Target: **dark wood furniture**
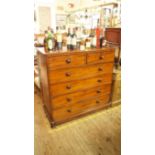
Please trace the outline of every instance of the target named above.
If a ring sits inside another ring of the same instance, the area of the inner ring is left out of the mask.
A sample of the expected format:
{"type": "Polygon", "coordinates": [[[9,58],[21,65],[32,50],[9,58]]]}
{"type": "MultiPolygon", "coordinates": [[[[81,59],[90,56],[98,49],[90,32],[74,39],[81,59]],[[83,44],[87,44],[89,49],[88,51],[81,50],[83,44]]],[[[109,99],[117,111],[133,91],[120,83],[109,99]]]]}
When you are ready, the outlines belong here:
{"type": "Polygon", "coordinates": [[[107,41],[107,45],[110,47],[118,47],[119,51],[118,52],[118,57],[116,59],[116,65],[118,65],[120,61],[121,49],[121,28],[106,28],[105,33],[105,40],[107,41]]]}
{"type": "Polygon", "coordinates": [[[97,49],[86,51],[80,51],[66,52],[64,53],[60,52],[45,54],[38,52],[38,58],[40,78],[40,82],[43,101],[45,110],[46,110],[49,119],[52,126],[66,122],[79,117],[102,109],[110,106],[111,104],[110,100],[111,96],[112,76],[114,60],[114,48],[104,48],[102,49],[97,49]]]}

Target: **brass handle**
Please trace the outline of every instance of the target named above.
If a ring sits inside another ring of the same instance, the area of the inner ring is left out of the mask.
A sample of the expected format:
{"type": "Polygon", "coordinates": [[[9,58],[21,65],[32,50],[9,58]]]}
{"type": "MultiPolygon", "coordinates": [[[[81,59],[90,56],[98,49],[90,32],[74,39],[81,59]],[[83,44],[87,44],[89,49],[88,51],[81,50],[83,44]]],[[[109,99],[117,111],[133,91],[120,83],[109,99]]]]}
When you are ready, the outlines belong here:
{"type": "Polygon", "coordinates": [[[99,58],[100,60],[104,59],[104,56],[100,56],[99,58]]]}
{"type": "Polygon", "coordinates": [[[97,100],[96,103],[99,104],[101,102],[97,100]]]}
{"type": "Polygon", "coordinates": [[[67,60],[66,58],[66,63],[69,63],[67,64],[71,63],[71,59],[69,57],[67,60]]]}
{"type": "Polygon", "coordinates": [[[71,100],[71,98],[66,98],[66,99],[69,103],[71,100]]]}
{"type": "Polygon", "coordinates": [[[100,83],[103,81],[99,79],[99,80],[96,81],[100,83]]]}
{"type": "Polygon", "coordinates": [[[71,86],[69,85],[66,86],[67,89],[71,89],[71,86]]]}
{"type": "Polygon", "coordinates": [[[68,77],[71,76],[71,73],[67,72],[64,74],[68,77]]]}
{"type": "Polygon", "coordinates": [[[102,71],[104,70],[100,67],[99,66],[98,71],[102,71]]]}
{"type": "Polygon", "coordinates": [[[101,91],[99,90],[96,91],[97,93],[101,93],[101,91]]]}
{"type": "Polygon", "coordinates": [[[66,111],[70,113],[72,111],[69,109],[66,111]]]}

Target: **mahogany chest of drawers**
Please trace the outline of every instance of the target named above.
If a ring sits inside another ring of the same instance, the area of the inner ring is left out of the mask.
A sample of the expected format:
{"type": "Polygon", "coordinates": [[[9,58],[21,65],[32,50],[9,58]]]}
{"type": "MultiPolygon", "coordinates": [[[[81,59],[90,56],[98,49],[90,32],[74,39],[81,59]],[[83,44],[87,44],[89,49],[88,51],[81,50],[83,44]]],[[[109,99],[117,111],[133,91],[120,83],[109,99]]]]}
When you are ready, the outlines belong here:
{"type": "Polygon", "coordinates": [[[110,106],[111,102],[110,103],[111,92],[112,76],[114,60],[114,48],[104,48],[102,49],[94,49],[94,50],[66,52],[65,53],[59,52],[44,54],[38,51],[38,58],[40,78],[40,83],[44,107],[48,115],[52,127],[53,126],[66,122],[84,115],[90,113],[100,110],[106,107],[110,106]]]}

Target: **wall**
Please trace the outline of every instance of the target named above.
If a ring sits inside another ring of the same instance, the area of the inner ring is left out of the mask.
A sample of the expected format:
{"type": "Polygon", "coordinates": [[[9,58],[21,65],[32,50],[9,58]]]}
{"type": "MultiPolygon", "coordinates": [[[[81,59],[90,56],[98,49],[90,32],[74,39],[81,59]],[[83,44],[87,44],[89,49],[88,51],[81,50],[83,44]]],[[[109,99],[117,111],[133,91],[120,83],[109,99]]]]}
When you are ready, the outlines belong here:
{"type": "MultiPolygon", "coordinates": [[[[41,18],[39,16],[39,7],[49,7],[50,9],[50,17],[49,22],[50,20],[50,25],[48,26],[51,26],[54,30],[55,32],[56,28],[56,18],[55,13],[56,15],[56,8],[55,1],[53,0],[35,0],[35,4],[36,16],[37,20],[36,25],[36,29],[37,33],[38,33],[42,32],[39,30],[41,29],[40,24],[41,20],[40,22],[41,18]]],[[[48,20],[47,18],[46,20],[48,20]]],[[[47,22],[48,24],[48,21],[47,22]]]]}
{"type": "Polygon", "coordinates": [[[39,6],[50,7],[51,12],[51,16],[49,20],[52,20],[50,21],[50,25],[54,30],[55,32],[56,28],[56,14],[68,14],[64,11],[72,11],[80,9],[87,7],[95,6],[105,3],[115,2],[119,2],[120,4],[120,0],[102,0],[98,1],[88,0],[35,0],[35,7],[36,11],[37,21],[35,25],[36,32],[40,33],[40,25],[39,23],[41,19],[40,20],[39,15],[38,8],[39,6]],[[68,3],[72,3],[74,4],[74,8],[70,9],[69,10],[68,3]],[[62,7],[62,11],[61,9],[62,7]]]}

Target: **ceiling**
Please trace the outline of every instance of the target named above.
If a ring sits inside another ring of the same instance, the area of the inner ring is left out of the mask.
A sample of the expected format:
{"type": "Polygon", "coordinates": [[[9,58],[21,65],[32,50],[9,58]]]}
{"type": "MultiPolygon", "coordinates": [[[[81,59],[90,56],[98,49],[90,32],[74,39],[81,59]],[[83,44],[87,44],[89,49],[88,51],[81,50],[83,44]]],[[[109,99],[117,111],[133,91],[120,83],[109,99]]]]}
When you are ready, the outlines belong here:
{"type": "Polygon", "coordinates": [[[59,14],[77,10],[79,9],[83,9],[87,7],[97,6],[98,5],[106,3],[116,2],[120,2],[122,0],[34,0],[36,4],[37,3],[44,4],[49,4],[56,8],[56,12],[59,14]]]}
{"type": "Polygon", "coordinates": [[[121,0],[56,0],[56,4],[57,10],[66,11],[72,11],[88,7],[96,6],[101,4],[113,2],[117,2],[121,0]]]}

